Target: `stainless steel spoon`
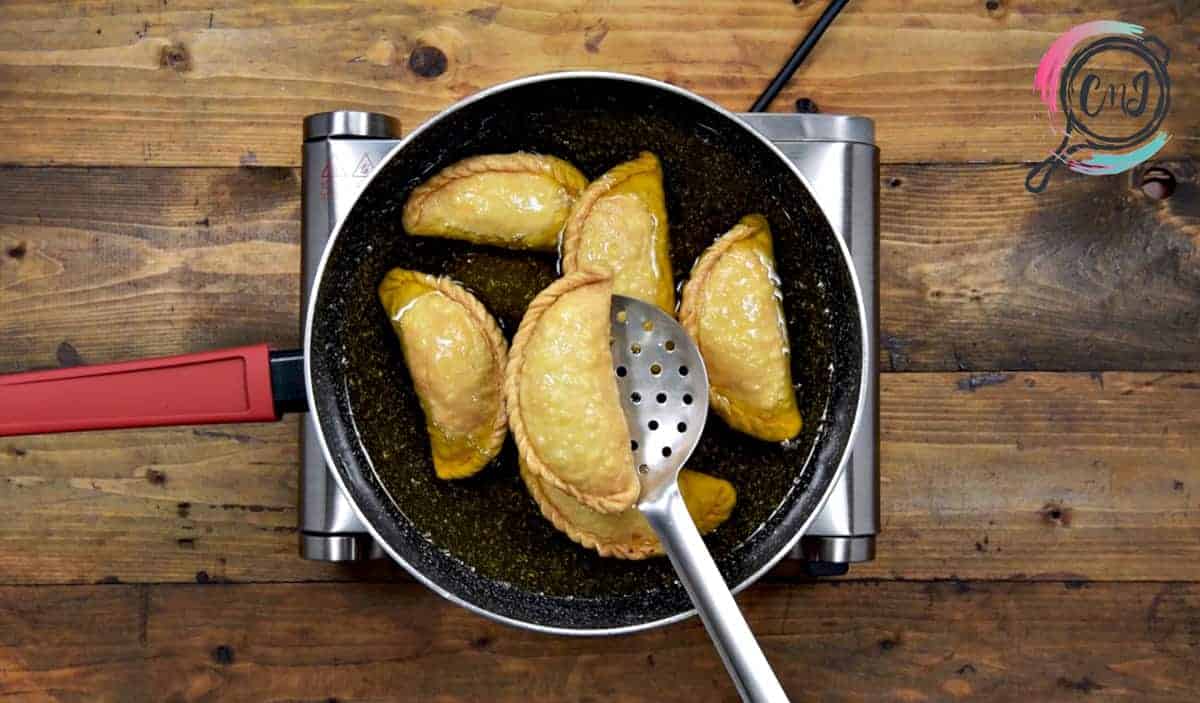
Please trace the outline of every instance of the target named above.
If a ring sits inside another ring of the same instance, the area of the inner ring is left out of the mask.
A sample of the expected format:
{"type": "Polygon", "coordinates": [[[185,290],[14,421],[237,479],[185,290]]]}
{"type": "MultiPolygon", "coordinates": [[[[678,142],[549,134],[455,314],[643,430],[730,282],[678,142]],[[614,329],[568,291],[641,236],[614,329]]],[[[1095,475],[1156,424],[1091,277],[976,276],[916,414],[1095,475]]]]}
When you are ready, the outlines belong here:
{"type": "Polygon", "coordinates": [[[709,403],[709,386],[706,368],[695,343],[674,319],[656,306],[623,296],[613,296],[611,324],[614,366],[642,487],[638,507],[659,537],[670,560],[696,608],[742,699],[756,703],[788,700],[694,524],[683,501],[677,481],[679,471],[690,456],[704,429],[709,403]]]}

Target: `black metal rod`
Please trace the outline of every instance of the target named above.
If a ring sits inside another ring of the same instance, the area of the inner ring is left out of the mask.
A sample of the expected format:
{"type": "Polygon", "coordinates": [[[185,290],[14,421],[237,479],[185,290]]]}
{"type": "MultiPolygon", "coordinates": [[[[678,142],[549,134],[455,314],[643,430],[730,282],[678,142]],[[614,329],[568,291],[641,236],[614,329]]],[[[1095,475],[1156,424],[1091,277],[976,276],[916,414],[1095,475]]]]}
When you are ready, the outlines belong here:
{"type": "Polygon", "coordinates": [[[805,37],[795,50],[783,67],[750,108],[750,112],[765,112],[772,102],[791,78],[815,46],[829,26],[849,0],[832,0],[805,37]]]}

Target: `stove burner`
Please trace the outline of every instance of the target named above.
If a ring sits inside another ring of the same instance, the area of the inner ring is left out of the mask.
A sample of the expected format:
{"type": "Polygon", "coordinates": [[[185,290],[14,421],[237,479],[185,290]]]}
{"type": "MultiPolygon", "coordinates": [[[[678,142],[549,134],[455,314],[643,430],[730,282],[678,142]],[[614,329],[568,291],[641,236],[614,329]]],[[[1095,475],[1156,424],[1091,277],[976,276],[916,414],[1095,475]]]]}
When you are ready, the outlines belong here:
{"type": "MultiPolygon", "coordinates": [[[[861,423],[844,474],[831,487],[824,506],[790,557],[804,560],[807,571],[814,576],[845,574],[850,563],[874,560],[879,521],[878,482],[878,336],[877,269],[878,149],[874,143],[874,123],[867,118],[822,114],[751,113],[739,116],[776,145],[797,166],[838,235],[847,243],[862,290],[871,338],[867,340],[869,371],[861,423]]],[[[342,111],[312,115],[305,119],[302,179],[303,197],[303,307],[306,303],[321,255],[335,225],[353,205],[375,167],[398,142],[399,124],[390,117],[372,113],[342,111]]],[[[320,561],[351,561],[379,558],[383,555],[342,494],[325,462],[309,418],[301,423],[302,456],[299,521],[301,557],[320,561]]]]}

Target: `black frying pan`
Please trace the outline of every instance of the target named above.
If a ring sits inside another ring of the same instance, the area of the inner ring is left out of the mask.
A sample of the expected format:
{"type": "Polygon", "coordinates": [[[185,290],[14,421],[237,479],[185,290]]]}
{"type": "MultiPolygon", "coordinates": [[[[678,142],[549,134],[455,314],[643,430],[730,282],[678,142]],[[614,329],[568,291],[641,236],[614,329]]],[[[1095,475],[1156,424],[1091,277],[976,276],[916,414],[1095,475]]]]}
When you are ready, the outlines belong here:
{"type": "Polygon", "coordinates": [[[515,625],[546,631],[580,634],[628,631],[684,617],[692,605],[665,558],[634,562],[603,558],[572,543],[542,518],[518,477],[511,440],[495,465],[468,480],[449,482],[435,479],[423,418],[393,332],[376,297],[377,285],[389,268],[399,266],[456,278],[477,294],[511,337],[530,299],[556,277],[556,257],[406,235],[400,224],[402,207],[413,188],[450,163],[471,155],[527,150],[566,158],[591,178],[647,149],[663,161],[674,271],[681,281],[704,248],[749,212],[765,213],[772,227],[804,428],[799,438],[782,445],[749,439],[712,417],[689,466],[730,480],[739,492],[733,517],[707,540],[728,583],[745,586],[781,557],[797,539],[820,505],[841,464],[853,432],[864,373],[862,304],[847,253],[796,171],[776,149],[726,111],[687,92],[662,83],[617,74],[571,73],[526,78],[490,90],[444,111],[398,145],[372,179],[328,245],[310,304],[306,338],[309,397],[329,460],[343,488],[389,554],[437,592],[479,612],[515,625]]]}
{"type": "MultiPolygon", "coordinates": [[[[451,162],[475,154],[529,150],[566,158],[592,178],[647,149],[657,154],[664,166],[673,268],[681,279],[705,247],[749,212],[763,213],[772,227],[804,431],[786,444],[761,443],[732,431],[712,417],[688,466],[728,479],[736,486],[739,500],[731,518],[708,538],[709,548],[728,582],[742,588],[770,567],[798,540],[838,474],[856,426],[865,370],[863,304],[847,253],[798,174],[778,150],[726,111],[688,92],[651,80],[614,74],[568,73],[519,80],[487,91],[445,111],[401,142],[375,174],[328,244],[309,306],[304,357],[307,393],[329,464],[373,534],[393,558],[437,592],[482,614],[516,625],[547,632],[589,634],[626,632],[680,619],[692,609],[666,558],[634,562],[606,559],[571,542],[541,517],[519,479],[511,441],[494,465],[466,481],[435,480],[423,417],[392,330],[376,296],[376,286],[392,266],[452,276],[472,289],[511,335],[530,299],[556,277],[556,257],[481,247],[448,240],[407,236],[400,227],[402,205],[414,187],[451,162]]],[[[0,435],[159,425],[266,421],[303,406],[300,353],[270,352],[262,345],[179,357],[0,376],[0,435]]]]}

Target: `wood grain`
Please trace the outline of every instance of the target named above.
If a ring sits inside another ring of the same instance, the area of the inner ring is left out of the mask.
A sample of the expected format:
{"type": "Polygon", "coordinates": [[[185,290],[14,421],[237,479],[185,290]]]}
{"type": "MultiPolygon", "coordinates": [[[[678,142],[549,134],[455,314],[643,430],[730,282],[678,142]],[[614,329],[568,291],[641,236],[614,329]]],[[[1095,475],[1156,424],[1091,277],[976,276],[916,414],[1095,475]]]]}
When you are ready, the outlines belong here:
{"type": "MultiPolygon", "coordinates": [[[[1163,202],[1149,198],[1127,178],[1066,177],[1040,197],[1019,190],[1025,171],[1020,166],[964,165],[889,166],[882,169],[880,275],[884,370],[1183,370],[1200,368],[1200,179],[1193,161],[1161,162],[1178,180],[1175,194],[1163,202]]],[[[0,340],[0,372],[59,364],[61,356],[93,363],[266,341],[282,346],[296,344],[299,321],[299,174],[293,169],[162,169],[0,168],[0,340]]]]}
{"type": "MultiPolygon", "coordinates": [[[[415,584],[311,585],[113,586],[0,590],[0,698],[22,701],[342,701],[427,700],[448,701],[735,701],[736,696],[698,621],[618,639],[555,638],[494,624],[448,603],[415,584]]],[[[835,702],[1077,700],[1158,702],[1192,700],[1200,693],[1200,587],[1194,584],[1159,583],[1072,585],[957,582],[929,582],[756,586],[738,598],[794,701],[835,702]]]]}
{"type": "MultiPolygon", "coordinates": [[[[878,561],[856,567],[847,579],[813,582],[787,561],[739,598],[795,701],[1179,701],[1200,699],[1200,156],[1199,16],[1193,3],[1172,0],[1018,1],[852,2],[773,108],[807,97],[826,110],[874,117],[882,150],[880,282],[883,374],[881,424],[883,526],[878,561]],[[1040,197],[1024,193],[1025,163],[1040,161],[1057,143],[1031,85],[1036,61],[1061,31],[1094,18],[1140,23],[1172,48],[1172,139],[1159,157],[1178,183],[1170,199],[1153,200],[1139,189],[1140,172],[1102,179],[1059,173],[1040,197]]],[[[294,346],[298,329],[300,121],[307,113],[342,108],[390,112],[409,130],[462,96],[517,76],[566,67],[637,72],[685,86],[736,110],[747,107],[824,6],[772,0],[656,3],[468,0],[386,3],[197,0],[14,1],[0,5],[0,232],[0,373],[175,353],[263,341],[294,346]]],[[[736,697],[698,622],[616,640],[550,638],[499,626],[441,600],[385,561],[348,568],[299,560],[296,545],[297,419],[277,423],[0,439],[0,699],[19,701],[733,701],[736,697]]]]}
{"type": "Polygon", "coordinates": [[[1130,176],[1058,178],[1043,195],[1029,195],[1019,186],[1026,173],[1024,167],[972,165],[895,166],[882,170],[880,280],[882,362],[888,370],[1003,369],[1077,370],[1194,370],[1200,368],[1200,182],[1194,160],[1156,164],[1170,172],[1179,186],[1168,200],[1152,200],[1138,187],[1141,169],[1130,176]]]}
{"type": "MultiPolygon", "coordinates": [[[[372,110],[395,114],[410,129],[458,99],[510,78],[556,69],[591,68],[640,73],[682,85],[735,110],[746,109],[815,20],[823,5],[772,0],[706,2],[702,13],[688,0],[660,2],[556,2],[323,3],[114,0],[51,4],[30,0],[0,6],[0,163],[35,165],[298,165],[302,116],[331,108],[372,110]]],[[[1036,64],[1058,34],[1089,19],[1119,19],[1144,25],[1172,48],[1173,108],[1165,126],[1174,135],[1164,154],[1195,156],[1200,135],[1200,101],[1194,45],[1199,19],[1189,3],[1155,1],[1074,3],[1064,0],[1036,3],[941,0],[916,8],[901,0],[853,4],[840,16],[774,108],[787,110],[797,97],[811,98],[825,111],[867,115],[876,119],[885,162],[1040,161],[1057,145],[1044,111],[1031,90],[1036,64]]]]}
{"type": "MultiPolygon", "coordinates": [[[[854,567],[851,578],[1071,580],[1198,580],[1200,571],[1200,374],[926,373],[882,376],[882,531],[877,562],[854,567]]],[[[0,511],[0,584],[123,582],[394,579],[401,573],[385,563],[354,571],[296,558],[296,424],[291,420],[277,425],[222,426],[16,438],[0,441],[0,504],[16,508],[0,511]]],[[[777,571],[776,580],[795,580],[795,566],[777,571]]]]}
{"type": "Polygon", "coordinates": [[[1165,563],[1180,555],[1190,562],[1200,556],[1200,405],[1200,374],[1063,374],[991,373],[983,374],[884,374],[881,397],[883,529],[879,540],[880,560],[855,572],[890,577],[1044,578],[1127,579],[1196,579],[1200,573],[1176,571],[1165,563]]]}
{"type": "Polygon", "coordinates": [[[1,371],[58,365],[61,354],[92,363],[267,341],[282,347],[296,344],[299,331],[299,175],[289,169],[54,169],[5,169],[0,172],[0,324],[1,371]]]}

